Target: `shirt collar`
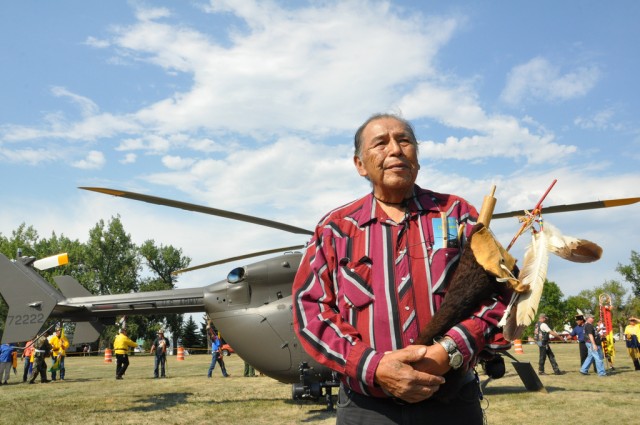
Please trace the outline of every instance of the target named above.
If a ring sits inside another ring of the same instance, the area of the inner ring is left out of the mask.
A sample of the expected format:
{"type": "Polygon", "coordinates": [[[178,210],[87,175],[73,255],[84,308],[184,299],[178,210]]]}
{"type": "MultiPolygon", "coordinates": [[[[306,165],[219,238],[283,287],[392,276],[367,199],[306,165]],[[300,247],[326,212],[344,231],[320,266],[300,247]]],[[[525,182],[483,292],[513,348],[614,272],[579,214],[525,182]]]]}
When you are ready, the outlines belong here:
{"type": "MultiPolygon", "coordinates": [[[[421,188],[414,184],[413,192],[413,196],[408,202],[408,212],[409,216],[419,215],[428,211],[439,211],[439,209],[432,192],[421,188]]],[[[362,198],[361,208],[357,209],[351,216],[357,223],[360,228],[383,217],[375,213],[379,210],[375,207],[377,202],[372,192],[362,198]]]]}

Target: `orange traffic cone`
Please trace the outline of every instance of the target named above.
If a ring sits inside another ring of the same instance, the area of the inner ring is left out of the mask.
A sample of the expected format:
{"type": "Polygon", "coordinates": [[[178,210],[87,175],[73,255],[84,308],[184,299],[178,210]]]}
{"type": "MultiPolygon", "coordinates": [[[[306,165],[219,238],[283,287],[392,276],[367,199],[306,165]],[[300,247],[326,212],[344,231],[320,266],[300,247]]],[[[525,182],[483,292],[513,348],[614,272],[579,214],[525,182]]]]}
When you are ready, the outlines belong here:
{"type": "Polygon", "coordinates": [[[514,349],[516,354],[524,354],[523,348],[522,345],[522,341],[519,339],[515,340],[514,341],[514,349]]]}
{"type": "Polygon", "coordinates": [[[110,348],[106,348],[105,351],[104,362],[107,363],[112,363],[112,351],[110,348]]]}
{"type": "Polygon", "coordinates": [[[184,359],[184,348],[182,347],[178,347],[177,352],[177,360],[179,361],[183,361],[184,359]]]}

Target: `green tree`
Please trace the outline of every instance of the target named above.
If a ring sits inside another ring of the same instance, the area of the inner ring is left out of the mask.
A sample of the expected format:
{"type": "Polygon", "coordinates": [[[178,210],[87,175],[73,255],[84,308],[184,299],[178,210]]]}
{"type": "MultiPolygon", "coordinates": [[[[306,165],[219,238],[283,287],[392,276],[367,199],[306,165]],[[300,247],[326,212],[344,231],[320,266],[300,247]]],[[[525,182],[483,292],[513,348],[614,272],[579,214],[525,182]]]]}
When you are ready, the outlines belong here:
{"type": "Polygon", "coordinates": [[[87,286],[91,285],[96,293],[100,295],[134,292],[138,290],[138,274],[140,266],[136,247],[131,240],[131,236],[125,232],[119,216],[112,218],[106,226],[102,219],[90,231],[87,246],[85,269],[85,282],[87,286]]]}
{"type": "Polygon", "coordinates": [[[208,318],[207,314],[204,314],[202,318],[202,322],[200,322],[201,345],[203,347],[209,348],[209,342],[207,330],[208,318]]]}
{"type": "MultiPolygon", "coordinates": [[[[176,271],[186,268],[192,260],[188,257],[182,255],[182,250],[170,246],[156,245],[154,240],[147,240],[140,246],[139,251],[140,255],[144,258],[144,264],[148,268],[152,275],[146,278],[140,283],[140,291],[170,290],[175,288],[177,280],[176,271]]],[[[171,314],[163,316],[153,316],[148,320],[165,323],[172,336],[174,346],[177,346],[177,338],[182,337],[183,331],[183,314],[171,314]]]]}
{"type": "Polygon", "coordinates": [[[538,310],[539,313],[545,313],[548,318],[548,323],[560,331],[562,330],[562,325],[573,319],[573,315],[569,314],[566,307],[566,302],[562,300],[564,296],[558,285],[554,282],[550,281],[545,281],[545,283],[538,310]]]}
{"type": "Polygon", "coordinates": [[[640,297],[640,256],[637,252],[632,250],[630,260],[632,264],[626,265],[618,264],[616,271],[622,275],[626,281],[632,285],[634,294],[636,297],[640,297]]]}
{"type": "MultiPolygon", "coordinates": [[[[587,307],[591,308],[592,303],[590,298],[586,297],[583,295],[578,295],[574,296],[569,296],[566,301],[567,315],[574,315],[574,317],[578,314],[577,310],[579,310],[586,314],[587,307]]],[[[573,323],[573,320],[570,321],[573,323]]]]}
{"type": "Polygon", "coordinates": [[[201,341],[201,336],[199,333],[197,325],[192,316],[190,315],[187,321],[185,322],[182,330],[183,346],[189,348],[202,348],[201,341]]]}
{"type": "Polygon", "coordinates": [[[10,239],[0,235],[0,251],[7,257],[11,259],[16,257],[19,249],[21,251],[23,256],[36,256],[35,246],[39,239],[38,233],[32,226],[28,226],[24,223],[21,223],[17,229],[13,231],[10,239]]]}

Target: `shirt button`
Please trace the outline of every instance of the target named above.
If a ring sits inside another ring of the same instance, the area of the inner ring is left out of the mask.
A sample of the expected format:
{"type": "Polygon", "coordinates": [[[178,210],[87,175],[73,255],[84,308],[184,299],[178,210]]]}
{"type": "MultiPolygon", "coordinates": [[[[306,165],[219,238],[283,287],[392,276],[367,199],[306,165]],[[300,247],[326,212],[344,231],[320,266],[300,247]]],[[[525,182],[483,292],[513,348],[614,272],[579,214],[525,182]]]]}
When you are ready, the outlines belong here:
{"type": "Polygon", "coordinates": [[[405,310],[407,311],[411,309],[410,308],[409,306],[405,306],[405,310]]]}
{"type": "Polygon", "coordinates": [[[412,338],[410,338],[409,341],[410,343],[414,343],[414,339],[412,338]]]}

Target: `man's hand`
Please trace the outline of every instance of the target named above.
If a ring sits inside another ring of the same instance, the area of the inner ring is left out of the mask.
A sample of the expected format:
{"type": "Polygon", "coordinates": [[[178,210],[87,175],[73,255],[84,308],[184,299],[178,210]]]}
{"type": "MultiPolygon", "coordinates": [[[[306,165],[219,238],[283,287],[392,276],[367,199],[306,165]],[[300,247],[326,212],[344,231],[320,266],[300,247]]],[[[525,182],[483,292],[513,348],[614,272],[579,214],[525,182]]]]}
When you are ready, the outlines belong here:
{"type": "MultiPolygon", "coordinates": [[[[449,359],[449,355],[441,344],[435,342],[433,345],[426,347],[427,350],[423,358],[413,363],[414,368],[422,372],[440,376],[442,376],[450,370],[449,359]]],[[[412,347],[421,347],[419,346],[409,346],[412,347]]]]}
{"type": "Polygon", "coordinates": [[[427,346],[410,346],[403,349],[386,353],[379,363],[375,373],[375,382],[395,397],[411,403],[422,401],[429,398],[438,390],[440,385],[444,383],[444,377],[428,373],[424,371],[417,370],[413,365],[424,360],[427,353],[427,346]]]}

